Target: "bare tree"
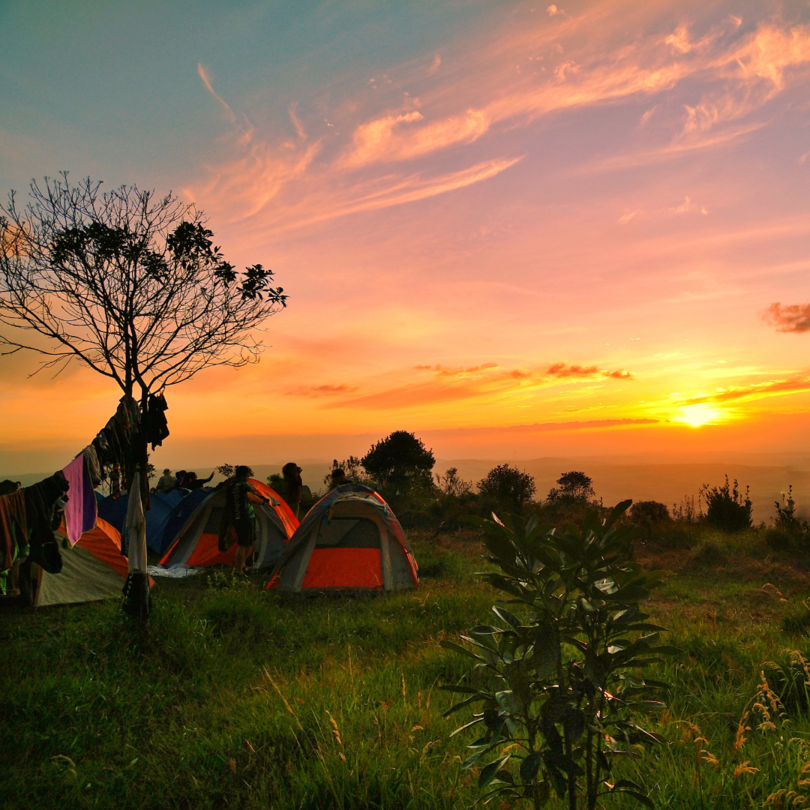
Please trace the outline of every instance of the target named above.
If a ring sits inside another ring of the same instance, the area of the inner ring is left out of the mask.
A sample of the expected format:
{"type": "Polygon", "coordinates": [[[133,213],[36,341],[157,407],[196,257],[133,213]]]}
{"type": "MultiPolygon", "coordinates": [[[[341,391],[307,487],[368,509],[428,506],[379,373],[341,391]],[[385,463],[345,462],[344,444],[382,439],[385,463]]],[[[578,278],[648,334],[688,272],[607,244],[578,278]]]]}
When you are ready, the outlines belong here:
{"type": "Polygon", "coordinates": [[[15,328],[0,337],[0,355],[28,349],[45,356],[41,367],[60,371],[75,359],[116,382],[125,395],[138,399],[144,413],[148,395],[187,380],[204,368],[220,365],[238,367],[257,361],[263,347],[254,334],[264,321],[287,304],[283,290],[272,286],[273,272],[257,263],[240,273],[223,258],[203,215],[192,205],[183,204],[171,193],[164,197],[127,185],[103,194],[99,183],[87,178],[74,186],[65,171],[57,180],[45,178],[44,187],[32,180],[29,203],[19,208],[13,191],[0,210],[0,324],[15,328]],[[26,330],[47,338],[46,342],[25,340],[26,330]]]}

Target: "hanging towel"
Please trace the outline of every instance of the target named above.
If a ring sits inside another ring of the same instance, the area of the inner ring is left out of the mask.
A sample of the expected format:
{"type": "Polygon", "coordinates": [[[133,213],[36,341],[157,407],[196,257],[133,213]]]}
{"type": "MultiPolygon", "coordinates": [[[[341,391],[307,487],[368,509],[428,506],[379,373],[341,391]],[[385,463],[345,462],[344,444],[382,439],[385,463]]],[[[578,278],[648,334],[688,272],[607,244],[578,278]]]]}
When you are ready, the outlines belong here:
{"type": "Polygon", "coordinates": [[[68,538],[73,546],[79,540],[84,532],[88,531],[96,526],[97,516],[97,504],[94,493],[84,454],[80,453],[62,472],[70,485],[68,502],[65,512],[65,519],[68,538]]]}

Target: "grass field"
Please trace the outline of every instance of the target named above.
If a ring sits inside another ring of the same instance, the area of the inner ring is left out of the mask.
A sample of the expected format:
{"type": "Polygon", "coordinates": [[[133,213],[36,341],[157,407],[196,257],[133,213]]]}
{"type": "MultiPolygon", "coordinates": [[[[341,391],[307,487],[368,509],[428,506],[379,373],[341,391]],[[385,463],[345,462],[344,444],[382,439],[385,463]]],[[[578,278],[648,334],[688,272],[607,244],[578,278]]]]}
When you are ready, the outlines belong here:
{"type": "MultiPolygon", "coordinates": [[[[0,808],[363,808],[470,808],[479,796],[476,772],[458,770],[471,738],[449,736],[469,715],[441,716],[454,699],[438,687],[463,677],[465,661],[439,645],[485,619],[496,595],[473,575],[486,566],[476,537],[469,535],[414,540],[422,576],[421,590],[401,595],[361,598],[283,598],[221,572],[185,581],[160,581],[153,593],[153,612],[148,634],[138,635],[114,603],[0,613],[3,654],[0,658],[0,808]]],[[[665,808],[799,807],[810,801],[810,673],[803,661],[810,655],[807,560],[771,553],[756,531],[735,537],[703,533],[691,551],[657,551],[650,545],[638,549],[642,564],[670,574],[651,602],[653,618],[670,629],[665,640],[683,651],[655,674],[672,685],[665,697],[668,707],[655,723],[668,744],[623,761],[620,773],[648,786],[654,806],[665,808]]]]}

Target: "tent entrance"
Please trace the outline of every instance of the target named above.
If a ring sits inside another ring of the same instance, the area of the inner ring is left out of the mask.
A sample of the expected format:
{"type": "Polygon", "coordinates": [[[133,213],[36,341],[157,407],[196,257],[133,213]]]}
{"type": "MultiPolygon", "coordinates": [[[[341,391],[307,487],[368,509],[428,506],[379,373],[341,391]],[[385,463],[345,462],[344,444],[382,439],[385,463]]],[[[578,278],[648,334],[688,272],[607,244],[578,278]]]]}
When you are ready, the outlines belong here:
{"type": "Polygon", "coordinates": [[[352,548],[381,549],[381,538],[379,526],[372,520],[364,518],[333,518],[330,522],[322,521],[316,543],[315,549],[340,548],[352,548]]]}

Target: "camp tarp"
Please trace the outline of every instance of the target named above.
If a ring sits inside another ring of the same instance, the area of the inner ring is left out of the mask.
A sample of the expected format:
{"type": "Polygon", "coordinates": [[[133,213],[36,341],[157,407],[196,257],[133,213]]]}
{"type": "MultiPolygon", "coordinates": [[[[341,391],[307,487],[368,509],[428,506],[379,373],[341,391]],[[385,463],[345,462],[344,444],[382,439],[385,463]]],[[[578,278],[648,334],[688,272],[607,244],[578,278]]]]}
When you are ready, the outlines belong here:
{"type": "Polygon", "coordinates": [[[114,598],[122,598],[122,591],[128,570],[128,559],[121,554],[120,533],[103,519],[99,519],[95,527],[84,533],[73,547],[61,542],[65,538],[64,525],[55,534],[60,541],[63,566],[60,574],[50,574],[37,566],[38,589],[33,604],[38,607],[61,604],[79,603],[114,598]]]}
{"type": "Polygon", "coordinates": [[[418,588],[418,566],[399,522],[387,504],[379,494],[362,485],[346,484],[330,492],[314,505],[295,532],[274,570],[268,587],[290,592],[361,591],[394,591],[418,588]]]}
{"type": "MultiPolygon", "coordinates": [[[[162,566],[184,565],[191,567],[201,567],[223,564],[233,566],[236,548],[235,540],[225,553],[218,550],[218,538],[225,508],[225,487],[211,495],[191,514],[175,536],[169,550],[161,561],[162,566]]],[[[298,521],[283,499],[271,489],[257,480],[249,479],[254,488],[264,497],[270,500],[270,505],[253,505],[256,516],[256,541],[251,572],[270,570],[282,554],[287,543],[298,526],[298,521]]]]}

